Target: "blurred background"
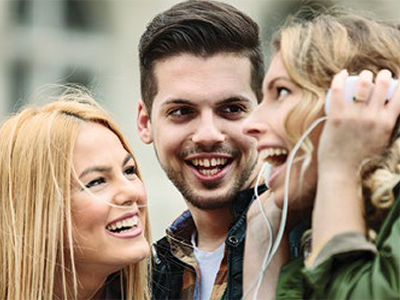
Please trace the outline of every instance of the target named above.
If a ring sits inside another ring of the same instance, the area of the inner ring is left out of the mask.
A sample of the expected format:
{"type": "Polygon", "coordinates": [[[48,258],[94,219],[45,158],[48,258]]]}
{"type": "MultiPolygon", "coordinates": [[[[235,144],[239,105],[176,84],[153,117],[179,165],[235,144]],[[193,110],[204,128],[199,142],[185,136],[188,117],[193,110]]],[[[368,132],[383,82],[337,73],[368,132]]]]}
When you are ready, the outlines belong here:
{"type": "MultiPolygon", "coordinates": [[[[147,188],[153,240],[160,238],[164,234],[165,228],[186,208],[183,199],[164,174],[157,161],[152,145],[145,145],[139,140],[136,129],[137,101],[140,97],[137,45],[147,23],[158,13],[180,1],[170,0],[16,0],[0,0],[0,121],[4,120],[6,116],[32,101],[33,95],[47,84],[78,83],[90,89],[96,98],[111,114],[120,126],[133,147],[147,188]]],[[[307,1],[291,0],[223,0],[246,12],[260,25],[267,63],[269,59],[267,54],[269,38],[284,21],[285,17],[303,5],[311,5],[320,9],[334,5],[339,5],[363,14],[371,14],[381,19],[400,22],[400,0],[307,1]]]]}

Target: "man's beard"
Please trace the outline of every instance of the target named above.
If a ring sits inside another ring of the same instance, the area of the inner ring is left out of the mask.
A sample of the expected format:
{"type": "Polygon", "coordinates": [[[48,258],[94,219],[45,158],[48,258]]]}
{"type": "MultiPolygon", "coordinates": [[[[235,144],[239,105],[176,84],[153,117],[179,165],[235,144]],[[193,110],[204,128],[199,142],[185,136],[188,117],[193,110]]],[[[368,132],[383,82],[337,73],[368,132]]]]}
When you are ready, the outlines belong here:
{"type": "MultiPolygon", "coordinates": [[[[196,195],[196,190],[191,187],[185,181],[182,177],[182,174],[171,169],[166,167],[162,166],[166,174],[171,181],[183,196],[185,200],[195,207],[202,210],[215,210],[231,206],[231,204],[236,197],[238,193],[243,189],[245,184],[248,180],[256,164],[256,161],[252,166],[242,172],[234,182],[231,187],[225,195],[217,195],[210,197],[203,197],[197,194],[196,195]]],[[[212,190],[218,187],[219,183],[215,182],[203,182],[202,185],[207,189],[212,190]]]]}

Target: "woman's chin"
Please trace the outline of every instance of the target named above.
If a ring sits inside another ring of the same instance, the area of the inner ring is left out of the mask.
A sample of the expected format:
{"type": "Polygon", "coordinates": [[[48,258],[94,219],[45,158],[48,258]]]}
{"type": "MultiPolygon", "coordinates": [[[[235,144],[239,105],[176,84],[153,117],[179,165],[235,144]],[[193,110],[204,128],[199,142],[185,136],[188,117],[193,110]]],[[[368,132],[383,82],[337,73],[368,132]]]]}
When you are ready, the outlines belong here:
{"type": "Polygon", "coordinates": [[[284,203],[284,193],[283,189],[279,189],[275,190],[272,186],[270,189],[271,196],[275,204],[279,209],[283,209],[284,203]]]}
{"type": "MultiPolygon", "coordinates": [[[[299,197],[299,195],[296,195],[296,192],[291,192],[293,193],[289,193],[287,207],[288,213],[291,212],[296,212],[300,214],[304,211],[305,212],[309,212],[307,211],[311,210],[313,200],[309,197],[305,197],[305,200],[303,197],[299,197]]],[[[284,201],[285,194],[283,189],[279,189],[275,191],[271,188],[271,194],[275,203],[275,204],[278,208],[283,209],[285,200],[284,201]]],[[[294,214],[291,214],[291,217],[294,217],[294,214]]]]}
{"type": "Polygon", "coordinates": [[[150,247],[148,243],[146,242],[144,242],[134,248],[132,252],[132,256],[127,262],[127,264],[134,264],[139,262],[147,258],[150,253],[150,247]]]}

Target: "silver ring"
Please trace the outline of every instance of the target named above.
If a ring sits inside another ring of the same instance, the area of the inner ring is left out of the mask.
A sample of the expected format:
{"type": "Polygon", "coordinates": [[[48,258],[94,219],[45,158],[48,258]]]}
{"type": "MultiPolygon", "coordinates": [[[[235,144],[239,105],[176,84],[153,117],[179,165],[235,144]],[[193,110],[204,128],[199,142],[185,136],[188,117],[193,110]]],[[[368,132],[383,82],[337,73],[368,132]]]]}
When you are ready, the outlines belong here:
{"type": "Polygon", "coordinates": [[[356,103],[365,103],[363,104],[367,103],[367,100],[360,99],[354,96],[353,98],[353,102],[356,103]]]}

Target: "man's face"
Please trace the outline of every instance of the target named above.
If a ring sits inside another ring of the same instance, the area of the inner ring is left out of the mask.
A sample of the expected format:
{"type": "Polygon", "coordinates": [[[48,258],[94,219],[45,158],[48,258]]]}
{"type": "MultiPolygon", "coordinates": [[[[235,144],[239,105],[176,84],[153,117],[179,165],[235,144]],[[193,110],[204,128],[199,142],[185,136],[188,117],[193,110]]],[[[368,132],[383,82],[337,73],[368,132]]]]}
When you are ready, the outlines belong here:
{"type": "Polygon", "coordinates": [[[229,54],[219,54],[205,58],[188,54],[182,54],[157,62],[155,66],[155,77],[157,81],[158,91],[153,102],[151,120],[142,102],[139,105],[138,127],[142,140],[147,143],[154,142],[156,153],[162,167],[168,176],[190,205],[202,209],[215,209],[227,206],[239,191],[250,186],[255,176],[252,172],[257,160],[257,153],[254,139],[242,132],[242,123],[257,104],[256,96],[251,87],[251,64],[247,58],[229,54]]]}

